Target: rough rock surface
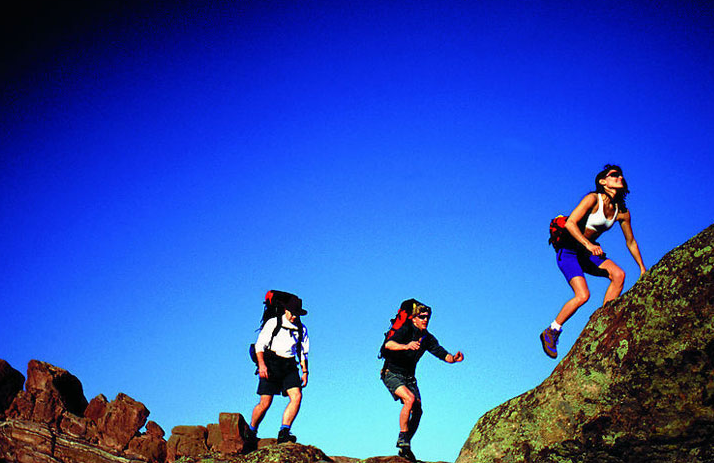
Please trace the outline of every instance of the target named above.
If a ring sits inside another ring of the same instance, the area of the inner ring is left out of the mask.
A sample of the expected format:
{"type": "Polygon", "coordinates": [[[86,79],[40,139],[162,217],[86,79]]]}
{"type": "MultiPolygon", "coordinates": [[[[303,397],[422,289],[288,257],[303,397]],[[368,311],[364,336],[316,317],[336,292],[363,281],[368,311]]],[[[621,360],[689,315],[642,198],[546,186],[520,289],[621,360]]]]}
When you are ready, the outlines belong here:
{"type": "Polygon", "coordinates": [[[476,424],[461,451],[456,463],[478,462],[527,463],[570,462],[616,463],[623,462],[714,462],[714,225],[666,255],[625,294],[596,311],[571,350],[542,384],[486,413],[476,424]]]}
{"type": "Polygon", "coordinates": [[[167,445],[168,455],[168,461],[171,462],[176,460],[181,457],[198,457],[209,454],[209,448],[207,444],[208,430],[205,426],[177,426],[173,428],[172,433],[167,445]]]}
{"type": "Polygon", "coordinates": [[[8,406],[3,404],[0,422],[0,462],[115,463],[139,462],[162,463],[166,461],[166,443],[163,437],[163,430],[154,423],[147,424],[147,433],[143,434],[139,432],[146,422],[149,413],[144,405],[121,393],[110,403],[102,394],[88,403],[84,395],[81,382],[67,371],[47,363],[35,360],[29,361],[25,389],[12,394],[6,394],[6,384],[11,383],[10,391],[17,390],[18,374],[9,373],[7,362],[0,360],[2,371],[0,378],[0,390],[5,401],[12,399],[8,406]]]}
{"type": "Polygon", "coordinates": [[[141,403],[122,393],[119,393],[114,401],[108,404],[103,415],[99,419],[97,423],[100,436],[99,440],[100,444],[118,451],[124,450],[132,439],[145,424],[150,411],[141,403]]]}
{"type": "Polygon", "coordinates": [[[331,461],[321,450],[315,447],[298,444],[280,444],[266,447],[256,450],[242,457],[239,463],[258,463],[271,462],[280,463],[284,462],[297,463],[314,463],[318,462],[331,461]]]}
{"type": "Polygon", "coordinates": [[[242,453],[246,447],[246,440],[242,437],[247,435],[249,426],[241,414],[237,413],[221,413],[219,416],[219,431],[215,434],[221,437],[218,448],[221,453],[230,454],[242,453]]]}

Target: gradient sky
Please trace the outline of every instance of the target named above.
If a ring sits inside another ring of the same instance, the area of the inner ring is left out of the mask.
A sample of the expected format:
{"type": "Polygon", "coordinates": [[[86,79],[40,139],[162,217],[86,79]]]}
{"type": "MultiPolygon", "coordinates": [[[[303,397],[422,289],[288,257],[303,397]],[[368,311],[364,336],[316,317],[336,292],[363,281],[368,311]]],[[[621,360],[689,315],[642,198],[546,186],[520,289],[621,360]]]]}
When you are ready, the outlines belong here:
{"type": "MultiPolygon", "coordinates": [[[[315,445],[330,455],[361,457],[395,454],[399,408],[379,380],[377,353],[388,324],[402,300],[414,297],[435,308],[430,329],[449,351],[463,350],[466,361],[452,366],[426,355],[416,369],[426,412],[412,446],[420,460],[454,460],[476,420],[489,409],[538,385],[557,365],[543,354],[537,337],[571,294],[546,240],[550,218],[573,210],[605,163],[620,163],[629,182],[633,229],[647,266],[712,223],[714,216],[714,13],[705,3],[605,1],[584,6],[565,1],[367,2],[227,2],[198,7],[179,1],[166,10],[152,2],[73,2],[69,8],[35,1],[17,16],[3,14],[2,94],[0,104],[0,357],[25,374],[28,360],[39,359],[69,370],[82,381],[88,400],[101,393],[112,399],[121,391],[144,403],[169,436],[173,426],[213,423],[221,411],[249,414],[258,398],[247,346],[255,339],[264,293],[271,288],[295,292],[303,298],[312,342],[310,383],[293,430],[300,442],[315,445]]],[[[607,281],[590,279],[592,298],[566,325],[559,349],[566,353],[602,300],[607,281]]],[[[617,225],[600,240],[609,256],[627,272],[626,289],[635,284],[638,271],[617,225]]],[[[276,435],[285,401],[276,399],[260,430],[262,438],[276,435]]]]}

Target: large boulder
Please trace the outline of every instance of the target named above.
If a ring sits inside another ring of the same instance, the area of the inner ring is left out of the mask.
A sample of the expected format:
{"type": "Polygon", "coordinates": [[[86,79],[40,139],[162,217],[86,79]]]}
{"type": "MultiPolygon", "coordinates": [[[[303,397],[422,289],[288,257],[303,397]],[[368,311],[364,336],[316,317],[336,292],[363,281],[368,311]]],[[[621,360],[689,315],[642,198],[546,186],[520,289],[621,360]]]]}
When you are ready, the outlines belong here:
{"type": "MultiPolygon", "coordinates": [[[[37,401],[47,400],[46,408],[50,409],[54,407],[53,402],[57,401],[61,408],[75,415],[82,416],[88,404],[83,392],[83,388],[79,379],[64,369],[36,360],[31,360],[28,365],[28,375],[25,387],[26,391],[35,396],[37,401]]],[[[47,411],[46,415],[40,417],[51,415],[52,411],[47,411]]],[[[42,410],[35,413],[43,414],[42,410]]]]}
{"type": "Polygon", "coordinates": [[[128,448],[125,453],[129,456],[141,459],[151,463],[165,463],[167,456],[167,443],[164,439],[165,432],[158,424],[153,421],[148,421],[146,425],[146,433],[134,437],[129,443],[128,448]]]}
{"type": "Polygon", "coordinates": [[[86,439],[93,443],[98,443],[100,438],[99,424],[101,420],[106,414],[109,403],[107,399],[103,394],[99,394],[90,401],[85,411],[84,416],[87,421],[87,428],[86,439]]]}
{"type": "MultiPolygon", "coordinates": [[[[167,443],[167,460],[171,462],[183,457],[196,458],[209,455],[215,457],[228,458],[247,453],[252,450],[247,443],[246,437],[249,429],[247,422],[240,413],[219,413],[219,424],[209,424],[205,426],[177,426],[172,430],[172,434],[167,443]]],[[[261,439],[257,447],[263,447],[275,444],[275,439],[261,439]]]]}
{"type": "Polygon", "coordinates": [[[18,394],[23,388],[25,377],[18,371],[11,367],[7,361],[0,359],[0,421],[5,417],[5,412],[18,394]]]}
{"type": "Polygon", "coordinates": [[[689,463],[714,462],[714,227],[711,226],[683,245],[671,251],[625,294],[596,311],[571,350],[542,384],[488,412],[478,420],[460,453],[456,463],[484,462],[593,463],[648,462],[689,463]]]}
{"type": "Polygon", "coordinates": [[[145,461],[149,463],[165,463],[167,456],[167,444],[165,440],[156,436],[147,433],[135,437],[131,440],[125,453],[125,455],[145,461]]]}
{"type": "Polygon", "coordinates": [[[207,437],[208,431],[206,427],[202,426],[177,426],[172,429],[172,434],[167,443],[167,461],[172,462],[181,457],[198,457],[208,454],[207,437]]]}
{"type": "Polygon", "coordinates": [[[246,438],[249,427],[246,421],[240,413],[219,413],[219,428],[221,437],[221,441],[219,451],[224,454],[237,454],[242,453],[246,448],[246,438]]]}
{"type": "Polygon", "coordinates": [[[27,378],[25,385],[25,390],[18,393],[6,412],[6,416],[10,418],[23,419],[47,424],[54,427],[59,427],[62,420],[70,415],[81,418],[88,403],[84,395],[81,382],[73,375],[64,369],[36,360],[31,360],[28,365],[27,378]]]}
{"type": "Polygon", "coordinates": [[[99,444],[118,451],[124,450],[132,439],[138,435],[140,429],[144,426],[149,415],[149,411],[142,403],[135,400],[123,393],[119,393],[113,401],[106,406],[104,414],[98,419],[99,444]]]}

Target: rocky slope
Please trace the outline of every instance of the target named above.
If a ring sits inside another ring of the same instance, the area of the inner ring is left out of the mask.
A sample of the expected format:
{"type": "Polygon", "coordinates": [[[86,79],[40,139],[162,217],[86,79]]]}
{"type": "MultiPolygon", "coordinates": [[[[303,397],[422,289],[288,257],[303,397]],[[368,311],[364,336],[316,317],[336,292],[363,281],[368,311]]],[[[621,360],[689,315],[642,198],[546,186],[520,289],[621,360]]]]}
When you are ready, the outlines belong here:
{"type": "Polygon", "coordinates": [[[456,463],[497,462],[507,463],[588,462],[608,463],[631,462],[714,462],[714,226],[711,226],[683,245],[671,251],[625,294],[596,311],[571,350],[542,384],[488,412],[479,419],[459,455],[456,463]]]}

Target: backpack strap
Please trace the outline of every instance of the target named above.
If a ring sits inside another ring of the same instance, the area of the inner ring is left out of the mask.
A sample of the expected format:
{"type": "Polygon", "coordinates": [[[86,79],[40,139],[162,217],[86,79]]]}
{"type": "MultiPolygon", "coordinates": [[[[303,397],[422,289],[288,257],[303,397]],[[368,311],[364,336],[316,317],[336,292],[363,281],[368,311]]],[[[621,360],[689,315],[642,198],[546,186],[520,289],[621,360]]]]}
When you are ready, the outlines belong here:
{"type": "Polygon", "coordinates": [[[301,322],[298,325],[298,341],[296,347],[297,359],[299,363],[301,361],[301,357],[302,345],[304,328],[301,322]]]}
{"type": "Polygon", "coordinates": [[[271,350],[273,340],[282,328],[282,315],[277,317],[276,316],[277,320],[276,326],[273,331],[269,342],[267,348],[269,350],[271,350]]]}
{"type": "MultiPolygon", "coordinates": [[[[301,354],[303,337],[304,328],[301,322],[297,328],[298,334],[298,340],[296,348],[297,356],[299,362],[301,358],[301,354]]],[[[273,340],[280,330],[284,328],[282,325],[282,315],[277,318],[277,323],[272,333],[271,338],[266,349],[271,350],[273,340]]],[[[290,331],[294,331],[290,328],[284,327],[290,331]]]]}

